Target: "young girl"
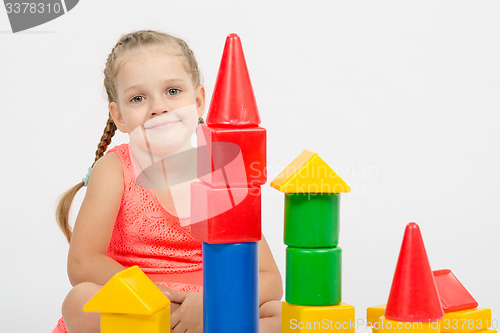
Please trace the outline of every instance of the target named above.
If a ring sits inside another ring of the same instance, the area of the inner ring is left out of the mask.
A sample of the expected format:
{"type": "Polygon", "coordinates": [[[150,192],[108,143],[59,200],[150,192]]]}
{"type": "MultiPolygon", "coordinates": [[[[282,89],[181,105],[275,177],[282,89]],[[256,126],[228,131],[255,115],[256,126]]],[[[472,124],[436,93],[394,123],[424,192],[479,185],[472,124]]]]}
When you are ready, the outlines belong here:
{"type": "MultiPolygon", "coordinates": [[[[123,36],[113,49],[106,62],[104,83],[109,102],[109,117],[98,147],[95,159],[88,177],[64,194],[57,209],[57,219],[70,244],[68,259],[68,275],[73,288],[68,294],[62,306],[62,316],[53,332],[88,333],[101,331],[99,314],[83,312],[82,307],[115,273],[137,264],[172,301],[171,332],[202,332],[202,262],[201,243],[190,235],[190,226],[181,226],[180,220],[187,218],[189,195],[189,182],[163,187],[137,185],[138,170],[146,170],[164,158],[191,150],[190,139],[204,112],[205,94],[197,64],[192,51],[183,40],[163,33],[148,30],[134,32],[123,36]],[[75,194],[84,186],[88,188],[76,220],[73,234],[68,224],[69,209],[75,194]],[[113,148],[104,154],[116,129],[129,135],[130,142],[113,148]]],[[[281,310],[282,284],[281,277],[264,236],[259,243],[259,278],[260,332],[281,332],[281,310]]],[[[175,161],[169,165],[161,164],[166,185],[170,179],[185,179],[190,168],[175,161]]]]}

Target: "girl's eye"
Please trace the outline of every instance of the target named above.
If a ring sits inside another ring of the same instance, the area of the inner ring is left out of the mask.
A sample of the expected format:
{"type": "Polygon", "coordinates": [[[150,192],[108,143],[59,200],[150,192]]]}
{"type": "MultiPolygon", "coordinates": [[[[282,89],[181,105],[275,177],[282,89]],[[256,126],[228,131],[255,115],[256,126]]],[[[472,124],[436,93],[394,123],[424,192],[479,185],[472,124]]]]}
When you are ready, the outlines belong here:
{"type": "Polygon", "coordinates": [[[143,101],[144,99],[144,97],[142,96],[136,96],[132,98],[131,101],[135,103],[138,103],[143,101]]]}
{"type": "Polygon", "coordinates": [[[167,91],[167,95],[174,96],[180,93],[180,89],[174,88],[169,89],[167,91]]]}

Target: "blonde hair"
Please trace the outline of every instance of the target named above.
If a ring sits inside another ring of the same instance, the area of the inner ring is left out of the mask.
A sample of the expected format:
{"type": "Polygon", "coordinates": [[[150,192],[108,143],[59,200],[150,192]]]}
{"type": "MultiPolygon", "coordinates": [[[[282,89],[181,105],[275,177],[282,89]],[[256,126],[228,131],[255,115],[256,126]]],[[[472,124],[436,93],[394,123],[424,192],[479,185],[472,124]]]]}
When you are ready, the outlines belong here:
{"type": "MultiPolygon", "coordinates": [[[[185,41],[177,37],[164,33],[151,30],[140,30],[122,36],[112,50],[107,59],[104,71],[104,85],[107,95],[109,104],[117,101],[116,83],[115,85],[116,77],[120,68],[121,62],[129,51],[143,47],[156,46],[167,46],[174,55],[181,56],[186,71],[189,75],[195,88],[202,84],[201,74],[194,54],[185,41]]],[[[56,218],[58,225],[70,243],[72,235],[72,230],[69,224],[69,211],[73,200],[78,191],[84,186],[84,182],[82,181],[61,195],[56,211],[56,218]]],[[[110,113],[102,136],[97,146],[95,157],[92,167],[105,153],[117,128],[110,113]]],[[[201,117],[198,122],[203,123],[203,119],[201,117]]]]}

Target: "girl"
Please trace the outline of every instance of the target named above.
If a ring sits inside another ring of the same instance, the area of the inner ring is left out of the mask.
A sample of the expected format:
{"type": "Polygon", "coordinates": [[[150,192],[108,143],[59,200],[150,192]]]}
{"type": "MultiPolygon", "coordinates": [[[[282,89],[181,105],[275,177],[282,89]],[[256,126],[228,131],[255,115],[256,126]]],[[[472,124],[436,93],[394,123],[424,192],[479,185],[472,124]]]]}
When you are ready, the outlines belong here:
{"type": "MultiPolygon", "coordinates": [[[[106,62],[104,83],[109,102],[109,118],[100,141],[91,170],[85,179],[63,195],[57,210],[58,223],[70,243],[68,258],[68,275],[73,288],[68,294],[62,306],[62,316],[53,332],[87,333],[99,332],[100,314],[83,312],[82,307],[114,274],[136,264],[153,280],[172,302],[171,332],[202,332],[202,266],[201,243],[190,235],[190,226],[180,226],[189,210],[188,182],[162,187],[139,186],[136,181],[139,170],[161,170],[167,185],[170,179],[185,179],[190,168],[175,161],[160,168],[149,168],[165,158],[191,149],[190,139],[204,112],[205,94],[197,64],[192,51],[183,40],[163,33],[148,30],[134,32],[123,36],[113,49],[106,62]],[[88,188],[76,220],[73,234],[68,224],[69,209],[76,192],[84,186],[88,188]],[[129,143],[115,147],[104,154],[116,129],[129,135],[129,143]]],[[[281,309],[282,285],[281,277],[264,236],[259,244],[259,278],[260,332],[281,332],[281,309]]]]}

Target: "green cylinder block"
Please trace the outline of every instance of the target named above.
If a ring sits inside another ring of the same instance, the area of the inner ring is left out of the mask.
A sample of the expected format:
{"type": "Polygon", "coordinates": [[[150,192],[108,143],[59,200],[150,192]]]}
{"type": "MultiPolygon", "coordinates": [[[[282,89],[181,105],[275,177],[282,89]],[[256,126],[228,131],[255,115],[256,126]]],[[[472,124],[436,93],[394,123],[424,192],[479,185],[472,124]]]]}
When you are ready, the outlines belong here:
{"type": "Polygon", "coordinates": [[[341,303],[341,248],[301,248],[287,247],[286,254],[286,290],[285,297],[287,302],[291,304],[317,306],[335,305],[341,303]]]}
{"type": "Polygon", "coordinates": [[[284,219],[285,223],[284,232],[284,243],[289,246],[304,248],[324,248],[335,247],[338,245],[339,231],[339,210],[340,194],[336,193],[290,193],[285,195],[285,208],[284,219]]]}

